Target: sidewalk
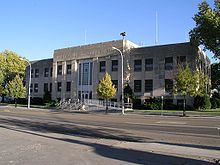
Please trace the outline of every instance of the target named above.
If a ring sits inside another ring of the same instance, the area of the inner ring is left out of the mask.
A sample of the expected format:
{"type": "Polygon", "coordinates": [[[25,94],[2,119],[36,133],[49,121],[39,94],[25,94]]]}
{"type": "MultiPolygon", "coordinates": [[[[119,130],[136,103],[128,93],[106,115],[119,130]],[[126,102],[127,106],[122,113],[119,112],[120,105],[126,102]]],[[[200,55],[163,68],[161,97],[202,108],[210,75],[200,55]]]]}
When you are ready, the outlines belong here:
{"type": "Polygon", "coordinates": [[[135,164],[162,165],[178,164],[191,165],[189,164],[198,165],[206,165],[213,164],[220,158],[220,152],[216,150],[201,149],[190,147],[174,145],[170,145],[151,141],[143,143],[133,142],[128,142],[115,140],[95,138],[88,138],[68,135],[53,133],[43,133],[41,132],[24,130],[17,127],[12,127],[5,125],[0,125],[1,134],[0,135],[1,140],[0,144],[1,148],[0,155],[0,164],[10,164],[14,163],[20,165],[24,165],[51,164],[55,165],[64,164],[68,165],[75,164],[111,164],[120,165],[135,164]]]}

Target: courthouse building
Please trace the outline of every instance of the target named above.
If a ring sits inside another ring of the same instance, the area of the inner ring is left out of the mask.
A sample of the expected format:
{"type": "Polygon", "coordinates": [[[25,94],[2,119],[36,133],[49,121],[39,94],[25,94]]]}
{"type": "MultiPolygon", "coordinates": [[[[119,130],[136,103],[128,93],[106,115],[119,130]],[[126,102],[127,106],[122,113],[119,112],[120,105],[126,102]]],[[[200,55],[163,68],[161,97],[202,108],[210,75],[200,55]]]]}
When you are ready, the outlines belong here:
{"type": "MultiPolygon", "coordinates": [[[[192,71],[201,70],[206,74],[210,76],[210,61],[204,52],[199,48],[192,47],[189,42],[164,45],[160,45],[141,47],[127,40],[115,40],[117,41],[112,41],[73,47],[58,49],[54,51],[53,58],[36,61],[31,61],[32,67],[31,74],[32,78],[31,87],[31,97],[42,97],[46,91],[50,91],[53,100],[58,99],[62,100],[71,98],[76,99],[98,99],[96,89],[99,82],[103,77],[106,71],[110,74],[113,82],[117,88],[117,94],[114,100],[116,101],[120,101],[121,95],[121,57],[119,51],[112,49],[112,47],[116,47],[123,52],[124,66],[123,64],[124,72],[124,84],[128,83],[132,89],[136,98],[143,102],[146,99],[153,97],[163,97],[173,103],[178,104],[182,103],[183,98],[180,96],[172,96],[171,91],[174,83],[174,78],[177,72],[177,66],[188,64],[192,71]]],[[[193,100],[188,97],[188,104],[192,104],[193,100]]],[[[26,74],[26,83],[29,79],[28,74],[26,74]]],[[[25,72],[29,73],[29,66],[25,72]]]]}

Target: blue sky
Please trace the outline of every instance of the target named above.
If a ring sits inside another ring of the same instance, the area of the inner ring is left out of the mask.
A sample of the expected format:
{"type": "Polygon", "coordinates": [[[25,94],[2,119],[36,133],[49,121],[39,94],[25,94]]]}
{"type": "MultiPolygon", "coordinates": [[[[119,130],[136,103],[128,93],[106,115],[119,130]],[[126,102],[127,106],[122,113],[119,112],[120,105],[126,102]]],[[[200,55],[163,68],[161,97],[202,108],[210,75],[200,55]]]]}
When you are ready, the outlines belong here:
{"type": "MultiPolygon", "coordinates": [[[[158,16],[158,44],[164,44],[180,42],[184,42],[188,40],[188,32],[196,25],[192,19],[193,15],[198,11],[198,4],[203,0],[0,0],[0,48],[1,52],[7,49],[14,51],[20,55],[30,60],[35,60],[39,59],[52,58],[55,49],[99,42],[121,39],[119,33],[125,31],[127,34],[126,39],[130,40],[135,43],[148,46],[155,44],[155,23],[156,11],[158,16]]],[[[212,5],[214,0],[208,0],[207,2],[212,5]]],[[[210,57],[213,55],[208,53],[210,57]]]]}

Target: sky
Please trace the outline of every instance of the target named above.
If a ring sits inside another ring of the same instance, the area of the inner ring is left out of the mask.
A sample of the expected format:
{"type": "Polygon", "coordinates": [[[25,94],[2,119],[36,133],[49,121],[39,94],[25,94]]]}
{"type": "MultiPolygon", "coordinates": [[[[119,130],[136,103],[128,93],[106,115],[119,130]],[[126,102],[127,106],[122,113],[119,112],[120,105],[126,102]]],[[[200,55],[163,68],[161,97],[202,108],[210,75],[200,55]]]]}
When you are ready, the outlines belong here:
{"type": "MultiPolygon", "coordinates": [[[[6,49],[16,52],[17,54],[30,60],[37,60],[41,59],[52,58],[54,50],[69,47],[121,39],[120,33],[125,31],[127,34],[126,39],[142,46],[150,46],[155,45],[156,37],[156,14],[157,12],[158,32],[158,44],[168,44],[189,41],[188,32],[196,25],[192,18],[198,10],[198,5],[203,0],[0,0],[0,53],[6,49]]],[[[215,62],[210,52],[207,52],[212,62],[215,62]]],[[[206,0],[212,7],[214,0],[206,0]]]]}

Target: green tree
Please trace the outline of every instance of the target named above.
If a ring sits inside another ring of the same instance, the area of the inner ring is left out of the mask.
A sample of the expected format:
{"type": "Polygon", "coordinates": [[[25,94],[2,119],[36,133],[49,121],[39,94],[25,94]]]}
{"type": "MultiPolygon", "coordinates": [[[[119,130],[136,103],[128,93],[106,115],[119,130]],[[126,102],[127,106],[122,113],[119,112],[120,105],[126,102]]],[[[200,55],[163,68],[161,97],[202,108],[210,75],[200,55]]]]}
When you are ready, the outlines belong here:
{"type": "Polygon", "coordinates": [[[203,96],[207,95],[207,91],[208,77],[201,71],[197,71],[194,73],[192,73],[188,65],[185,66],[187,67],[179,67],[178,72],[175,78],[176,83],[174,87],[174,94],[176,94],[180,93],[184,98],[183,116],[185,116],[186,97],[186,95],[189,95],[195,98],[201,97],[205,97],[203,96]]]}
{"type": "Polygon", "coordinates": [[[191,71],[188,65],[186,65],[186,67],[181,66],[178,68],[178,72],[175,78],[176,85],[175,83],[174,88],[174,94],[178,94],[179,93],[184,97],[183,110],[183,116],[186,116],[185,112],[186,102],[186,95],[191,93],[192,88],[193,76],[191,71]]]}
{"type": "Polygon", "coordinates": [[[9,96],[14,98],[15,100],[15,108],[17,105],[17,99],[20,98],[25,98],[26,96],[26,89],[23,84],[22,78],[19,77],[19,75],[16,75],[14,79],[8,83],[7,87],[6,88],[6,94],[9,96]]]}
{"type": "Polygon", "coordinates": [[[98,85],[97,90],[98,95],[102,98],[105,99],[106,103],[106,113],[108,113],[108,100],[112,98],[116,95],[116,89],[111,80],[111,76],[106,72],[103,78],[98,85]]]}
{"type": "Polygon", "coordinates": [[[130,84],[126,84],[124,90],[124,98],[128,100],[125,102],[130,103],[130,99],[131,101],[132,102],[134,98],[134,94],[133,91],[129,85],[130,84]]]}
{"type": "Polygon", "coordinates": [[[198,10],[199,9],[198,13],[194,15],[193,20],[195,21],[196,25],[189,33],[190,37],[190,41],[196,46],[203,45],[205,49],[207,49],[213,52],[215,57],[220,59],[220,0],[214,0],[214,9],[211,8],[209,4],[205,1],[199,4],[198,10]]]}
{"type": "Polygon", "coordinates": [[[194,97],[198,96],[202,97],[207,94],[208,77],[208,76],[204,74],[204,72],[198,70],[198,71],[195,72],[192,76],[192,80],[190,92],[190,95],[194,97]]]}
{"type": "Polygon", "coordinates": [[[217,89],[220,93],[220,63],[214,63],[212,64],[211,65],[211,88],[213,89],[217,89]]]}
{"type": "Polygon", "coordinates": [[[5,94],[7,94],[3,91],[7,91],[5,89],[10,81],[11,81],[18,75],[22,78],[24,77],[25,73],[26,65],[26,61],[22,60],[19,55],[14,52],[7,50],[3,51],[5,52],[0,52],[0,85],[2,90],[0,90],[1,91],[0,95],[5,94]]]}

